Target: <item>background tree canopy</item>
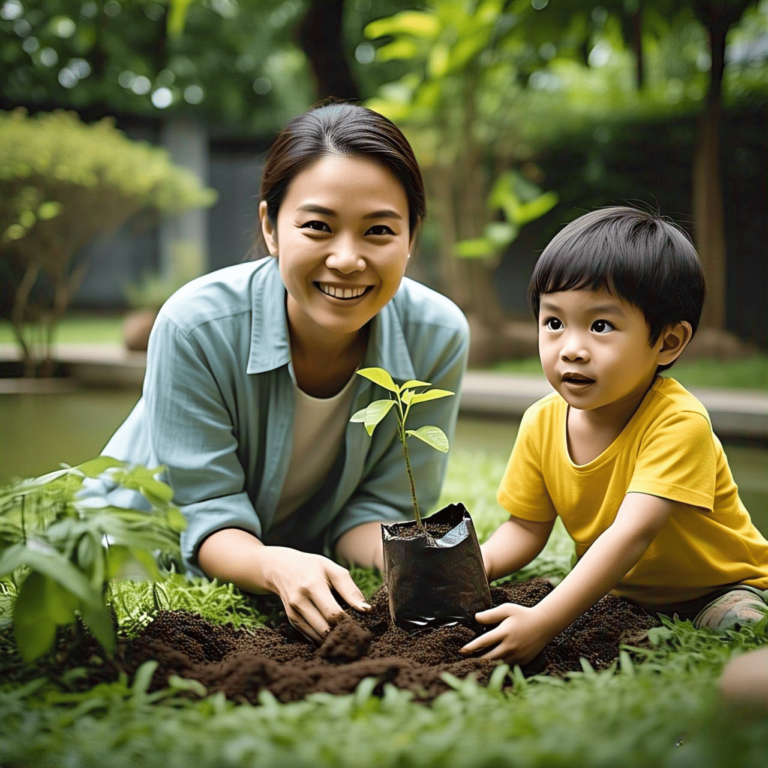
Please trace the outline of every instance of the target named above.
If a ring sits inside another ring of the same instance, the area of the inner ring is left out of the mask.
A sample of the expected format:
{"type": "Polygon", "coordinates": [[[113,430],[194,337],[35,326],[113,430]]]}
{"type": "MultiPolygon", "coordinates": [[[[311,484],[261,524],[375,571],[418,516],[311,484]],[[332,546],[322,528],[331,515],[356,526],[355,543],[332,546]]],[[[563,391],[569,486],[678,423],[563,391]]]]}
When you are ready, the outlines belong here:
{"type": "MultiPolygon", "coordinates": [[[[552,234],[532,221],[564,223],[582,212],[567,185],[581,180],[590,191],[584,207],[638,199],[681,218],[696,240],[707,273],[710,295],[705,323],[713,329],[733,328],[765,345],[765,335],[733,317],[734,269],[768,278],[757,245],[742,246],[730,206],[749,206],[752,240],[764,238],[756,221],[767,216],[765,193],[755,193],[763,128],[768,129],[768,0],[592,0],[429,0],[416,4],[402,0],[68,0],[5,0],[0,6],[1,109],[24,106],[34,112],[62,106],[75,109],[87,119],[105,116],[193,116],[218,137],[269,139],[288,119],[325,96],[358,99],[396,119],[412,141],[425,170],[433,215],[423,235],[422,273],[489,328],[509,309],[497,302],[496,271],[520,250],[522,229],[552,234]],[[657,157],[656,175],[642,182],[626,172],[626,187],[608,183],[614,168],[628,168],[633,152],[657,157]],[[564,183],[545,161],[566,146],[584,161],[564,183]],[[741,148],[734,128],[725,128],[736,142],[723,147],[720,124],[740,115],[751,139],[741,148]],[[680,134],[666,143],[666,157],[657,156],[645,126],[680,134]],[[688,179],[668,210],[665,189],[675,187],[683,173],[688,179]],[[750,172],[748,159],[735,163],[736,152],[759,158],[750,172]],[[733,195],[734,174],[742,181],[743,197],[733,195]],[[647,145],[625,140],[643,135],[647,145]],[[619,163],[613,149],[623,146],[619,163]]],[[[759,310],[768,304],[755,293],[756,327],[766,324],[759,310]]]]}

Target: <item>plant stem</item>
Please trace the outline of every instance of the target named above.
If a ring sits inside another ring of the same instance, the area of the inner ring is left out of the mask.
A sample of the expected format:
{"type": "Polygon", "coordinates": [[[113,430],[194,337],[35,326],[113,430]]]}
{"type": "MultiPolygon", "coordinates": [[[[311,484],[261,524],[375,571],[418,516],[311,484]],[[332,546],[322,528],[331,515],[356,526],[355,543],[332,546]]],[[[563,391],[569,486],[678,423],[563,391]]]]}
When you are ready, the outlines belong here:
{"type": "Polygon", "coordinates": [[[401,425],[400,433],[400,437],[403,448],[406,466],[410,487],[411,497],[416,521],[420,530],[424,532],[424,527],[421,518],[420,511],[416,497],[414,480],[407,445],[407,438],[403,427],[401,425]]]}

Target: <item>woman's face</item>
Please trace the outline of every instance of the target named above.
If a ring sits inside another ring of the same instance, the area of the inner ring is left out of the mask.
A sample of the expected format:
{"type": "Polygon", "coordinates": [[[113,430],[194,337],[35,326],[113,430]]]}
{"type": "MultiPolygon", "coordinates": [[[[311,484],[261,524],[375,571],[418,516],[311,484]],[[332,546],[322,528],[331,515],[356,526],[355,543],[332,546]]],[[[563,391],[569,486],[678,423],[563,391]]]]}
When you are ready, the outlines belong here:
{"type": "Polygon", "coordinates": [[[267,219],[265,201],[259,206],[262,230],[271,255],[278,255],[281,275],[287,290],[287,313],[291,332],[309,340],[319,333],[326,337],[354,337],[395,295],[407,266],[411,243],[408,200],[403,186],[386,167],[372,160],[339,155],[326,155],[296,176],[290,185],[279,210],[275,228],[267,219]]]}

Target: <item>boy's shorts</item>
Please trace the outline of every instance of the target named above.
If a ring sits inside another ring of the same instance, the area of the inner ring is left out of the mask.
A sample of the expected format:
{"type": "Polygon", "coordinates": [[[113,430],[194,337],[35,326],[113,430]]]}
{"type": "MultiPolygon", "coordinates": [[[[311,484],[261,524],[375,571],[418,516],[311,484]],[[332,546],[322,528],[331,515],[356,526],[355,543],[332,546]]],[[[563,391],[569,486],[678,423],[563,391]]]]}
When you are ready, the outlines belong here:
{"type": "Polygon", "coordinates": [[[717,590],[702,597],[672,606],[666,606],[662,609],[656,609],[656,613],[691,621],[696,628],[705,628],[720,632],[728,630],[737,630],[746,625],[757,623],[768,615],[768,592],[748,585],[738,585],[717,590]]]}

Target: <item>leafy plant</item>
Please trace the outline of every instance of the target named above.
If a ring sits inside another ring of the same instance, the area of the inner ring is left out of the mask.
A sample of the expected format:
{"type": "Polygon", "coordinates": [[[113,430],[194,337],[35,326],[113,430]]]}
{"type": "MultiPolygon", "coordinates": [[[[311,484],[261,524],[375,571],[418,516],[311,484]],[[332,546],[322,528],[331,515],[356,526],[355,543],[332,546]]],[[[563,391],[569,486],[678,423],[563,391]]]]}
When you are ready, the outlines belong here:
{"type": "Polygon", "coordinates": [[[171,505],[173,490],[157,478],[159,469],[127,466],[122,462],[106,457],[100,457],[75,467],[68,467],[37,478],[21,481],[0,491],[0,578],[11,581],[17,593],[13,609],[14,635],[23,660],[30,662],[47,652],[53,646],[57,626],[75,623],[78,613],[107,652],[114,648],[115,628],[106,600],[109,583],[132,560],[153,580],[160,577],[153,553],[158,550],[178,550],[178,534],[187,524],[179,511],[171,505]],[[86,478],[101,479],[103,485],[139,491],[149,504],[150,511],[121,508],[113,505],[105,493],[81,493],[86,478]]]}
{"type": "Polygon", "coordinates": [[[357,423],[363,423],[369,436],[390,410],[394,409],[398,425],[398,435],[403,449],[415,519],[420,530],[424,530],[415,490],[415,486],[407,442],[409,436],[415,437],[437,450],[446,453],[449,449],[449,442],[444,432],[436,426],[423,426],[416,430],[405,430],[407,418],[413,405],[454,395],[451,391],[436,389],[426,391],[432,384],[416,380],[409,380],[399,387],[394,381],[389,373],[383,369],[374,367],[360,370],[356,372],[392,393],[389,399],[375,401],[353,415],[349,421],[357,423]]]}
{"type": "Polygon", "coordinates": [[[126,138],[109,119],[88,126],[72,113],[57,112],[28,116],[23,110],[0,114],[0,252],[3,277],[14,287],[10,318],[29,376],[39,367],[43,373],[50,373],[53,335],[85,273],[86,262],[75,260],[80,250],[94,239],[115,231],[140,211],[147,210],[167,215],[194,208],[210,206],[217,198],[213,190],[203,187],[194,173],[174,164],[165,150],[126,138]],[[36,350],[29,332],[37,327],[44,329],[45,340],[40,351],[36,350]]]}

